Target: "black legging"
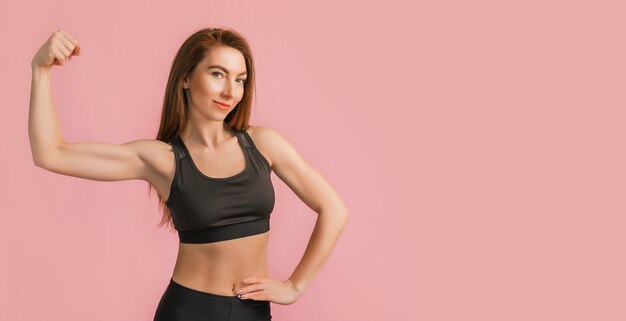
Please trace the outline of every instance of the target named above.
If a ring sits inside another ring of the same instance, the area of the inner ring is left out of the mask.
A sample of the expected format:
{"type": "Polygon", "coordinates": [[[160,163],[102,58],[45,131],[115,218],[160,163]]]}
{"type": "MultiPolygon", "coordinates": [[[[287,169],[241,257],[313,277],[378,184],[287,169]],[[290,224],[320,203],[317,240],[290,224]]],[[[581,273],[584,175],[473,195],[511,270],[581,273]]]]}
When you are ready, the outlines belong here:
{"type": "Polygon", "coordinates": [[[204,292],[189,288],[177,283],[171,278],[169,284],[162,297],[155,312],[154,321],[270,321],[272,317],[271,314],[270,301],[240,299],[236,296],[225,296],[204,292]]]}

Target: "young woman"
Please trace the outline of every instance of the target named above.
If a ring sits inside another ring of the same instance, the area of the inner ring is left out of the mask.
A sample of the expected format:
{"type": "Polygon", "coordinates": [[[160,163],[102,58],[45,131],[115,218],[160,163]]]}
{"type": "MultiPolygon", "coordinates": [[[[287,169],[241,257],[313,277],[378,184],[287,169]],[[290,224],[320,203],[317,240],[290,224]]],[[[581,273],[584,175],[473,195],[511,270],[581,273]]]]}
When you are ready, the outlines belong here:
{"type": "Polygon", "coordinates": [[[193,33],[182,45],[173,61],[166,88],[159,130],[156,139],[140,139],[121,144],[90,142],[71,143],[64,141],[51,95],[50,70],[53,65],[62,66],[76,56],[82,55],[77,39],[63,30],[55,31],[34,56],[32,63],[32,81],[29,116],[29,136],[34,163],[41,168],[61,174],[101,181],[143,179],[158,192],[163,216],[161,223],[176,229],[180,239],[178,256],[173,273],[157,307],[154,321],[224,320],[259,321],[271,319],[270,303],[292,304],[302,295],[325,263],[347,222],[348,210],[334,189],[277,131],[265,126],[250,126],[249,121],[255,81],[255,68],[248,42],[233,29],[207,28],[193,33]],[[274,206],[274,191],[270,177],[271,170],[287,184],[303,202],[318,214],[318,219],[302,259],[288,280],[280,280],[268,277],[266,259],[270,215],[274,206]]]}

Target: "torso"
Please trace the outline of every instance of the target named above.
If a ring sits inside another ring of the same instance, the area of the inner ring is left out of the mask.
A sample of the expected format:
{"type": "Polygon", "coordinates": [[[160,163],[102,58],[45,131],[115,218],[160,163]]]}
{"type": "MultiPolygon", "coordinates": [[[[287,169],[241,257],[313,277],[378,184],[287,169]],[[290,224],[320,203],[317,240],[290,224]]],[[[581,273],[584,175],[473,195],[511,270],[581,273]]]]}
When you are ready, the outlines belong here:
{"type": "MultiPolygon", "coordinates": [[[[191,244],[179,243],[179,249],[177,259],[172,277],[174,281],[184,286],[201,291],[220,295],[235,296],[235,290],[242,287],[241,280],[249,276],[267,277],[266,254],[269,232],[264,233],[236,239],[204,244],[191,244]]],[[[232,137],[217,150],[204,153],[192,146],[188,146],[193,159],[201,172],[210,177],[228,177],[243,171],[245,164],[245,159],[236,137],[232,137]],[[209,168],[200,164],[211,164],[209,168]]],[[[155,139],[155,144],[159,145],[158,151],[150,161],[149,167],[152,169],[148,180],[165,201],[169,198],[170,188],[175,172],[174,154],[170,145],[155,139]]],[[[261,144],[255,139],[254,128],[250,127],[247,131],[264,157],[271,163],[261,144]]]]}

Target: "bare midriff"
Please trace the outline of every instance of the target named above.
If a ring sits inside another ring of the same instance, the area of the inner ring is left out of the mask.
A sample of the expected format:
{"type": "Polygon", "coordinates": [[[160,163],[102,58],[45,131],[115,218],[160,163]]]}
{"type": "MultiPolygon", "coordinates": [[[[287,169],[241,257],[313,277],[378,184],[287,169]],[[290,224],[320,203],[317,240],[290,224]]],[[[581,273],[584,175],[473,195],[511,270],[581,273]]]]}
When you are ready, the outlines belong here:
{"type": "Polygon", "coordinates": [[[230,240],[201,244],[193,244],[179,243],[179,250],[172,278],[177,283],[189,288],[204,292],[226,296],[236,296],[236,290],[244,286],[241,282],[245,278],[253,276],[258,277],[267,277],[267,270],[266,257],[269,232],[230,240]]]}

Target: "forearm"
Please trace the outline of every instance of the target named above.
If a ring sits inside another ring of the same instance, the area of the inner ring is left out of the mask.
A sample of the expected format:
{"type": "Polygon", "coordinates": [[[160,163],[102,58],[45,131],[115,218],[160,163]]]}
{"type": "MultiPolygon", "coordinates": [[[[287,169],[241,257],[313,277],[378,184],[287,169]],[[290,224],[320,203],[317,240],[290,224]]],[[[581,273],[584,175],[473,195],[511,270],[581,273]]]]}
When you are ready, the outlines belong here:
{"type": "Polygon", "coordinates": [[[330,255],[335,245],[347,222],[348,214],[328,211],[330,212],[320,212],[308,244],[301,260],[292,274],[289,278],[299,293],[303,293],[315,278],[330,255]]]}
{"type": "Polygon", "coordinates": [[[59,146],[63,139],[61,130],[54,104],[51,91],[51,68],[44,68],[32,67],[32,75],[30,99],[28,126],[29,138],[33,160],[35,164],[40,165],[53,154],[56,147],[59,146]]]}

